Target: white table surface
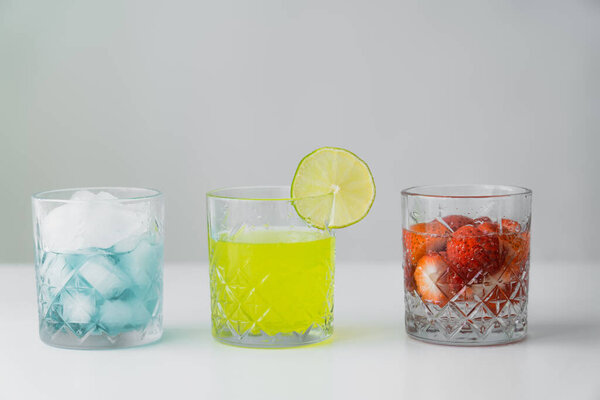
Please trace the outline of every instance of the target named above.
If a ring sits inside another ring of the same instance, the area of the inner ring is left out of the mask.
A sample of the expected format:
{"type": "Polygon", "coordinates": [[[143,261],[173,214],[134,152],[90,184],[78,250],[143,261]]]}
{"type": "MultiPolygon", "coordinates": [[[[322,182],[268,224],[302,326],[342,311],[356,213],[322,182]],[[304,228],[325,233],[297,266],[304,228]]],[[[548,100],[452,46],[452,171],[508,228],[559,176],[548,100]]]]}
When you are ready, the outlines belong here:
{"type": "Polygon", "coordinates": [[[165,269],[165,335],[159,343],[139,348],[102,351],[82,351],[58,349],[43,344],[38,338],[33,266],[0,265],[0,399],[163,399],[167,398],[224,399],[462,399],[600,399],[600,265],[537,264],[532,265],[529,316],[529,336],[524,342],[505,346],[464,348],[426,344],[408,338],[404,331],[401,274],[399,265],[338,263],[336,274],[335,332],[332,338],[321,344],[300,348],[269,350],[236,348],[215,342],[210,333],[207,265],[167,265],[165,269]]]}

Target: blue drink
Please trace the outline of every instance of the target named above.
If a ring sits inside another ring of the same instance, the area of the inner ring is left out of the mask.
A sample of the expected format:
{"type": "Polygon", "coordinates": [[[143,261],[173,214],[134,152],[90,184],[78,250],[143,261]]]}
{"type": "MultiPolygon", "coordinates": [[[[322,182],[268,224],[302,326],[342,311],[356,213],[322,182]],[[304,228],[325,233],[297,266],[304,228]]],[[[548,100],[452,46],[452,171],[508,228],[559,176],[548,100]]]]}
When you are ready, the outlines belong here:
{"type": "Polygon", "coordinates": [[[127,341],[127,336],[138,344],[140,339],[147,338],[150,343],[160,337],[162,318],[162,269],[163,245],[148,238],[142,238],[131,251],[121,252],[113,248],[105,250],[92,248],[79,251],[75,253],[63,253],[43,252],[41,264],[37,266],[38,299],[40,318],[40,334],[43,340],[59,346],[61,337],[65,339],[67,346],[75,338],[87,347],[96,347],[104,342],[127,341]]]}
{"type": "Polygon", "coordinates": [[[43,341],[54,346],[76,348],[99,348],[133,346],[154,342],[162,336],[163,244],[162,219],[162,197],[119,198],[115,195],[123,195],[122,190],[112,188],[111,193],[103,191],[97,194],[87,191],[78,191],[67,200],[61,200],[58,206],[50,199],[39,200],[34,197],[34,230],[36,234],[36,275],[40,336],[43,341]]]}

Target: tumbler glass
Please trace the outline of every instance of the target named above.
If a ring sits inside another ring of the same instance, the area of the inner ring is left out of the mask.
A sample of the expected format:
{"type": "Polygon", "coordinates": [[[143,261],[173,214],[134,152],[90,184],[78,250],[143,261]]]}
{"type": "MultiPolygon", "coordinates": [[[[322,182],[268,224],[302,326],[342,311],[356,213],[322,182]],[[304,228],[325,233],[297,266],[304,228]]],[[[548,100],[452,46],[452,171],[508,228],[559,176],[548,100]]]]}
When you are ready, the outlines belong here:
{"type": "Polygon", "coordinates": [[[524,339],[527,329],[527,313],[532,191],[525,188],[510,186],[478,185],[441,185],[414,187],[404,190],[402,196],[405,303],[405,320],[407,333],[414,338],[433,343],[460,345],[480,345],[508,343],[524,339]]]}
{"type": "Polygon", "coordinates": [[[47,191],[32,196],[35,245],[35,266],[37,286],[40,336],[45,343],[60,347],[87,349],[133,346],[150,343],[160,339],[162,332],[163,260],[163,198],[160,192],[151,189],[133,188],[86,188],[47,191]]]}
{"type": "MultiPolygon", "coordinates": [[[[305,199],[290,198],[290,187],[237,187],[212,191],[207,194],[208,234],[212,323],[212,335],[219,341],[235,345],[253,347],[284,347],[302,345],[318,342],[330,336],[333,331],[333,305],[335,242],[333,232],[328,229],[317,229],[301,218],[294,207],[305,199]]],[[[333,200],[333,194],[326,196],[333,200]]]]}

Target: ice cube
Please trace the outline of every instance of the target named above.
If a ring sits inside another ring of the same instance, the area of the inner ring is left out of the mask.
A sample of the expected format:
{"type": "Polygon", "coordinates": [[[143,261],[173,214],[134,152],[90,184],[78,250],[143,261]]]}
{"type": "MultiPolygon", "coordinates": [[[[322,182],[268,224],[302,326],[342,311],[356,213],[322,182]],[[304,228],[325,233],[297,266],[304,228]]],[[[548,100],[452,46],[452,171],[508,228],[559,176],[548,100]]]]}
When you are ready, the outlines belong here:
{"type": "Polygon", "coordinates": [[[83,201],[106,200],[113,200],[118,198],[110,193],[103,191],[98,192],[100,193],[95,194],[88,190],[81,190],[76,192],[71,196],[71,200],[83,201]]]}
{"type": "Polygon", "coordinates": [[[142,302],[136,299],[126,301],[120,300],[108,301],[103,304],[100,309],[100,313],[99,324],[111,335],[116,334],[125,329],[138,329],[147,325],[150,320],[151,316],[144,306],[142,302]]]}
{"type": "Polygon", "coordinates": [[[67,291],[63,291],[61,295],[62,313],[62,319],[69,324],[87,324],[91,322],[96,311],[96,304],[94,296],[89,293],[67,291]]]}
{"type": "Polygon", "coordinates": [[[122,295],[130,286],[130,281],[126,275],[106,256],[99,255],[93,257],[88,260],[80,267],[79,276],[86,280],[90,285],[106,299],[115,299],[122,295]]]}
{"type": "Polygon", "coordinates": [[[90,201],[95,199],[96,195],[92,192],[88,190],[81,190],[76,192],[71,196],[71,200],[84,201],[90,201]]]}
{"type": "Polygon", "coordinates": [[[96,199],[101,200],[112,200],[117,199],[117,197],[109,193],[104,191],[100,191],[99,193],[95,195],[96,199]]]}
{"type": "Polygon", "coordinates": [[[119,264],[130,277],[136,285],[144,288],[149,286],[160,274],[160,269],[162,261],[162,246],[150,243],[146,240],[142,240],[131,252],[124,254],[119,257],[119,264]]]}
{"type": "Polygon", "coordinates": [[[71,277],[73,270],[64,255],[51,253],[46,253],[44,256],[43,262],[38,271],[39,279],[42,288],[45,288],[48,292],[49,297],[52,298],[58,293],[71,277]]]}
{"type": "Polygon", "coordinates": [[[57,207],[48,213],[40,222],[42,240],[45,250],[56,252],[70,252],[87,248],[108,248],[123,240],[132,236],[139,236],[148,230],[149,222],[147,215],[147,204],[126,204],[116,201],[114,196],[106,192],[95,194],[89,191],[78,191],[71,196],[73,201],[57,207]]]}
{"type": "Polygon", "coordinates": [[[110,248],[110,251],[118,254],[123,253],[127,253],[131,251],[135,248],[145,235],[141,237],[139,236],[131,236],[120,241],[110,248]]]}

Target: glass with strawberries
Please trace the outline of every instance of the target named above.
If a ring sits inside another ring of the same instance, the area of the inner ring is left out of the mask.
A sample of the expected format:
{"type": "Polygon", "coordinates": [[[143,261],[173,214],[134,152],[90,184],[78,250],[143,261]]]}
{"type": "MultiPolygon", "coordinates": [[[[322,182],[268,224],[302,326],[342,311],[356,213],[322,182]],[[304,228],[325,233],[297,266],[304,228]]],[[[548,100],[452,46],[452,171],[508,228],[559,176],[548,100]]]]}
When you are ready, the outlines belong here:
{"type": "Polygon", "coordinates": [[[407,333],[417,339],[442,344],[465,345],[486,345],[507,343],[524,339],[527,328],[527,303],[529,272],[531,209],[532,191],[525,188],[510,186],[478,185],[438,185],[408,188],[402,192],[405,299],[405,318],[407,333]]]}

